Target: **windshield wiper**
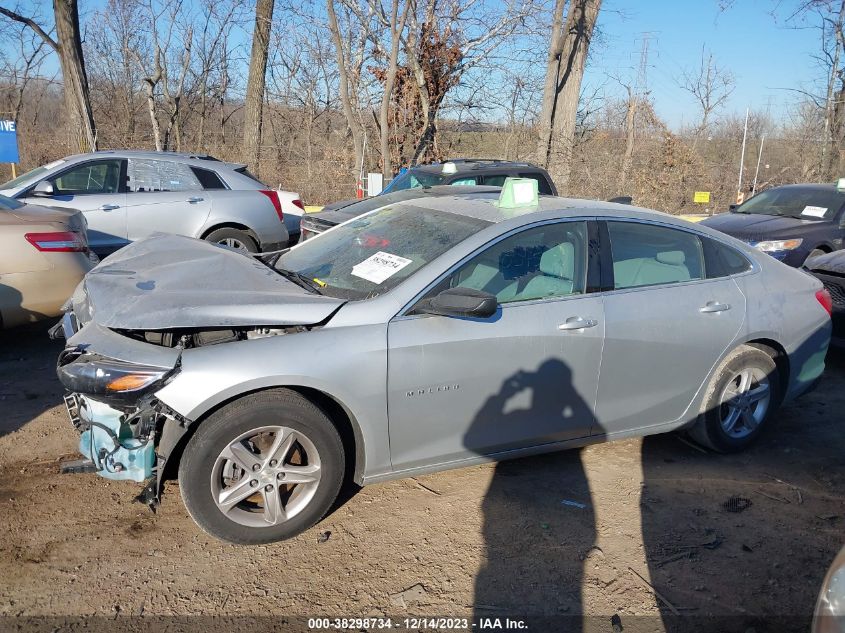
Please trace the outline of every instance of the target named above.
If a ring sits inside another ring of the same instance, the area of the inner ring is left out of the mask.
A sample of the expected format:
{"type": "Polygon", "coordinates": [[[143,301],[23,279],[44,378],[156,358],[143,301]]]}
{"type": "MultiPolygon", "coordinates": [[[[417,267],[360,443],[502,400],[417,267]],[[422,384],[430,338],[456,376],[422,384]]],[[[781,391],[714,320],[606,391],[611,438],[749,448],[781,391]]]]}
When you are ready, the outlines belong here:
{"type": "Polygon", "coordinates": [[[275,268],[276,272],[286,278],[300,286],[316,294],[322,295],[319,284],[311,278],[298,272],[279,268],[275,268]]]}

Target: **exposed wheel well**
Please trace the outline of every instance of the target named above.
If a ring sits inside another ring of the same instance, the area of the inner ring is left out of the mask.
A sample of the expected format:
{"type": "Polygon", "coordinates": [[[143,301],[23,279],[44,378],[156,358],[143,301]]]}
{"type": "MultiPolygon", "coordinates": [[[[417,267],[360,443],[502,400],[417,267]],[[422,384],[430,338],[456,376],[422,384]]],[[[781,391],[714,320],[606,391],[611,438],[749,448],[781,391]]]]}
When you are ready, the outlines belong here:
{"type": "Polygon", "coordinates": [[[769,339],[756,339],[745,343],[748,345],[757,348],[771,356],[775,363],[777,368],[781,386],[782,386],[781,393],[782,395],[786,393],[789,382],[790,369],[789,364],[789,358],[784,348],[776,341],[769,339]]]}
{"type": "Polygon", "coordinates": [[[349,414],[339,402],[329,395],[316,389],[298,386],[281,386],[245,392],[220,403],[208,411],[195,421],[179,440],[167,456],[163,480],[174,478],[185,447],[204,420],[216,411],[234,401],[254,393],[275,388],[285,388],[299,393],[321,408],[332,421],[337,429],[344,447],[346,468],[343,481],[360,483],[364,467],[364,450],[363,443],[349,414]]]}

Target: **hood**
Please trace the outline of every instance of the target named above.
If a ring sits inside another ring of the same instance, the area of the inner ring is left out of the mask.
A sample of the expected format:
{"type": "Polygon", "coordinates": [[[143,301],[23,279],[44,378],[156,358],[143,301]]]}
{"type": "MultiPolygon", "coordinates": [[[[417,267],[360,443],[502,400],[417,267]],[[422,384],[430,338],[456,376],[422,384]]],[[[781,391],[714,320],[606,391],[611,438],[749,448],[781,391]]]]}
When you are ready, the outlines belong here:
{"type": "Polygon", "coordinates": [[[208,327],[310,325],[322,322],[331,316],[346,301],[312,293],[287,280],[253,257],[203,241],[176,235],[157,234],[127,246],[105,259],[88,274],[73,297],[74,312],[82,322],[94,321],[108,328],[150,330],[208,327]]]}
{"type": "Polygon", "coordinates": [[[337,210],[362,201],[362,199],[348,199],[346,200],[338,201],[324,206],[320,212],[333,211],[337,210]]]}
{"type": "Polygon", "coordinates": [[[806,262],[804,267],[811,271],[830,272],[840,275],[845,275],[845,250],[840,250],[811,258],[806,262]]]}
{"type": "Polygon", "coordinates": [[[761,239],[770,237],[788,236],[796,233],[796,229],[800,229],[809,225],[818,225],[820,220],[804,220],[795,218],[757,214],[729,213],[723,213],[703,220],[701,224],[739,238],[761,239]]]}

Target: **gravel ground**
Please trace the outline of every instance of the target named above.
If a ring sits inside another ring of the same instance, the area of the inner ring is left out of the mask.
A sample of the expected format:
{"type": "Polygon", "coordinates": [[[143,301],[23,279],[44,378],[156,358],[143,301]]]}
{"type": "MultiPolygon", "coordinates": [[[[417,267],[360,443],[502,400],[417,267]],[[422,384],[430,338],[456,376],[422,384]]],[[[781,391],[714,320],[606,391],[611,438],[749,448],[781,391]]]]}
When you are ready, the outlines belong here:
{"type": "Polygon", "coordinates": [[[845,355],[831,353],[820,389],[783,409],[773,427],[750,452],[729,456],[709,454],[670,435],[595,445],[585,449],[464,469],[368,487],[354,494],[321,523],[291,542],[243,548],[218,542],[197,530],[182,505],[177,485],[169,483],[158,515],[131,501],[140,488],[130,482],[110,482],[93,475],[58,476],[58,459],[75,454],[76,435],[66,418],[53,368],[59,345],[47,340],[43,329],[0,333],[0,617],[19,616],[105,616],[138,622],[126,616],[408,616],[547,617],[530,630],[579,630],[582,624],[589,630],[668,630],[772,630],[791,621],[796,630],[806,629],[822,576],[845,539],[845,471],[842,466],[845,449],[845,355]],[[723,504],[733,497],[751,500],[744,512],[728,512],[723,504]]]}

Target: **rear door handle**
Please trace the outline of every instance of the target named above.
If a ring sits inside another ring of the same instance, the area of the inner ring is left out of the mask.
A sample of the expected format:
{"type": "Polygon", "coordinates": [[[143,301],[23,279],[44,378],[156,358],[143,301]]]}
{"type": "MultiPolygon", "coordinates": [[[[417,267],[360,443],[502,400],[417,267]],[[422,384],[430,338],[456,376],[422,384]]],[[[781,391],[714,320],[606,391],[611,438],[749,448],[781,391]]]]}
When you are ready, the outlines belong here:
{"type": "Polygon", "coordinates": [[[594,326],[598,325],[598,321],[590,318],[583,318],[579,316],[569,318],[563,323],[558,326],[558,329],[563,331],[570,330],[575,330],[594,327],[594,326]]]}
{"type": "Polygon", "coordinates": [[[204,197],[199,197],[193,196],[195,197],[188,197],[187,202],[191,203],[195,203],[204,201],[204,197]]]}
{"type": "Polygon", "coordinates": [[[106,211],[116,210],[116,209],[120,208],[120,205],[114,204],[104,204],[99,207],[99,210],[106,211]]]}
{"type": "Polygon", "coordinates": [[[729,304],[723,304],[717,301],[709,301],[705,305],[698,310],[702,313],[717,313],[729,310],[732,308],[729,304]]]}

